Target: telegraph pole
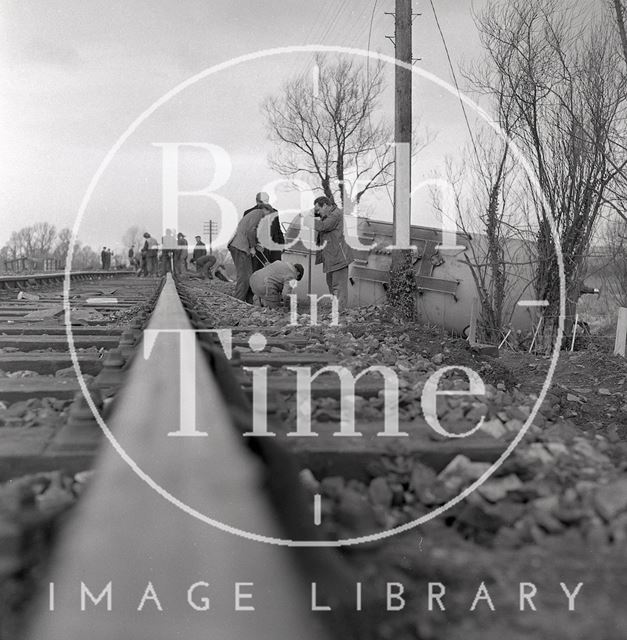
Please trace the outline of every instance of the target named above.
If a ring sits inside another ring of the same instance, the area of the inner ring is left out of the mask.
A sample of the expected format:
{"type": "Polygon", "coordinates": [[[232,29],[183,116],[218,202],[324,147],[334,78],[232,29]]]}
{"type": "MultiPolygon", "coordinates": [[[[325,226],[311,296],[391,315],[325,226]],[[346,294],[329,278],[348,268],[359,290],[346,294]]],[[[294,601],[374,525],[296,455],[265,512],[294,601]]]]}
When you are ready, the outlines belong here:
{"type": "Polygon", "coordinates": [[[209,254],[212,255],[212,248],[213,238],[214,232],[217,233],[218,224],[212,220],[204,222],[203,228],[203,236],[209,236],[209,254]]]}
{"type": "MultiPolygon", "coordinates": [[[[395,177],[393,226],[395,247],[408,249],[410,245],[411,193],[411,150],[412,128],[412,70],[395,64],[395,177]]],[[[412,62],[412,0],[395,0],[395,58],[399,61],[411,66],[412,62]]]]}

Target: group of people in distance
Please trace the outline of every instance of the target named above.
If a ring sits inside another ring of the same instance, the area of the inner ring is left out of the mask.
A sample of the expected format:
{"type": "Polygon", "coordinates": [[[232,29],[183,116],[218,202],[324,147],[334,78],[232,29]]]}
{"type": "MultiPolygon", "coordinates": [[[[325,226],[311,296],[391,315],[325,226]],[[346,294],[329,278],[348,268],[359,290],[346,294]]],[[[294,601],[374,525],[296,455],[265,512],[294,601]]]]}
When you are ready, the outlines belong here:
{"type": "MultiPolygon", "coordinates": [[[[269,204],[269,195],[261,191],[256,197],[256,205],[244,213],[228,246],[236,268],[237,276],[235,298],[251,303],[256,295],[262,306],[279,307],[282,297],[285,302],[295,282],[303,278],[304,267],[300,263],[292,264],[281,261],[281,251],[273,248],[285,242],[278,220],[275,209],[269,204]]],[[[316,264],[322,264],[329,292],[337,297],[339,310],[346,308],[348,293],[348,268],[352,260],[352,253],[344,238],[344,224],[342,211],[324,195],[315,199],[313,214],[302,217],[302,224],[317,233],[317,244],[320,248],[316,256],[316,264]]]]}
{"type": "Polygon", "coordinates": [[[204,279],[213,278],[212,268],[218,278],[227,281],[222,264],[217,265],[218,260],[215,256],[208,253],[206,246],[199,235],[195,237],[196,243],[193,248],[191,260],[189,256],[189,247],[188,242],[184,234],[180,232],[175,237],[173,230],[167,229],[160,248],[158,241],[147,232],[143,234],[144,242],[137,259],[133,246],[129,249],[128,256],[131,267],[136,268],[138,277],[162,276],[169,271],[180,276],[189,272],[188,262],[194,265],[197,273],[204,279]]]}
{"type": "MultiPolygon", "coordinates": [[[[268,193],[258,192],[254,206],[245,211],[228,246],[236,270],[235,297],[250,304],[257,300],[261,306],[275,308],[288,303],[288,296],[304,274],[303,264],[283,262],[281,245],[286,243],[278,218],[277,211],[270,205],[268,193]]],[[[348,294],[348,269],[352,259],[352,252],[345,240],[343,213],[326,195],[315,199],[313,212],[302,216],[302,224],[317,234],[317,245],[316,264],[322,264],[329,292],[337,298],[340,311],[346,307],[348,294]]],[[[132,247],[129,251],[129,261],[137,267],[139,276],[151,276],[162,275],[169,271],[181,276],[188,272],[189,247],[185,235],[179,232],[175,238],[173,230],[168,229],[162,240],[161,251],[156,239],[147,232],[143,234],[145,241],[137,261],[132,247]]],[[[190,263],[195,265],[196,272],[206,279],[215,277],[228,281],[224,271],[224,264],[219,264],[216,256],[209,254],[200,236],[196,236],[190,263]]]]}
{"type": "Polygon", "coordinates": [[[102,270],[107,270],[111,269],[111,260],[113,255],[113,251],[107,247],[103,246],[100,256],[101,258],[101,266],[102,270]]]}

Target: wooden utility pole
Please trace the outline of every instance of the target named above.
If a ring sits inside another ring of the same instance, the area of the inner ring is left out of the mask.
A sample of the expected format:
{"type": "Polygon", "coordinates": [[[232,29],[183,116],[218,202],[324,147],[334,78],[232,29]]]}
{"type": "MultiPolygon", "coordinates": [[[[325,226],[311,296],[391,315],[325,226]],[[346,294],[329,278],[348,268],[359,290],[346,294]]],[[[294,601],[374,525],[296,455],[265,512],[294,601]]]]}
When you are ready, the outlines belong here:
{"type": "Polygon", "coordinates": [[[209,254],[212,255],[212,247],[214,231],[216,234],[218,230],[218,224],[212,220],[205,222],[203,226],[203,234],[209,236],[209,254]]]}
{"type": "MultiPolygon", "coordinates": [[[[412,70],[396,64],[395,69],[395,175],[394,208],[394,245],[400,248],[410,248],[411,189],[411,150],[412,128],[412,70]]],[[[412,11],[411,0],[395,0],[395,59],[412,66],[412,11]]]]}

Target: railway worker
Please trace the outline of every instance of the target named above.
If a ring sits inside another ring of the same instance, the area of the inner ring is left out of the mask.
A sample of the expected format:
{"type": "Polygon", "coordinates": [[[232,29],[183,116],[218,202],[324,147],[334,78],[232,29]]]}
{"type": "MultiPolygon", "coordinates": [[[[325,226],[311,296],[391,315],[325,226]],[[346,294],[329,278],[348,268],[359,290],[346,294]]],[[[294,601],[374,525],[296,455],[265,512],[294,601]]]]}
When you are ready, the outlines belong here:
{"type": "Polygon", "coordinates": [[[147,232],[146,231],[143,235],[145,242],[142,251],[144,253],[145,261],[143,269],[146,276],[153,276],[157,274],[158,241],[147,232]]]}
{"type": "Polygon", "coordinates": [[[352,251],[345,241],[343,212],[325,196],[320,196],[314,200],[314,217],[305,218],[303,225],[318,231],[317,244],[321,248],[317,251],[315,264],[323,264],[323,270],[326,275],[326,281],[330,293],[337,297],[340,312],[346,308],[348,296],[348,268],[352,260],[352,251]]]}
{"type": "Polygon", "coordinates": [[[166,229],[165,234],[162,238],[161,257],[161,275],[164,275],[168,272],[174,272],[174,257],[177,241],[173,229],[166,229]]]}
{"type": "Polygon", "coordinates": [[[136,274],[139,277],[145,277],[147,274],[147,269],[146,250],[144,249],[145,243],[142,247],[139,252],[138,267],[136,274]]]}
{"type": "Polygon", "coordinates": [[[207,255],[206,245],[202,241],[201,236],[195,236],[196,244],[193,249],[192,256],[190,263],[195,265],[197,272],[201,271],[196,261],[200,258],[207,255]]]}
{"type": "MultiPolygon", "coordinates": [[[[279,221],[278,215],[274,215],[269,224],[269,229],[261,230],[268,218],[262,219],[258,228],[257,236],[263,246],[262,236],[264,232],[276,244],[285,245],[285,239],[279,221]]],[[[271,249],[264,246],[261,252],[261,256],[259,251],[253,259],[253,271],[263,268],[266,264],[280,260],[282,255],[282,250],[271,249]]],[[[256,195],[256,202],[255,206],[245,211],[242,216],[244,216],[253,211],[258,207],[260,203],[267,203],[270,208],[270,213],[272,214],[278,211],[269,204],[269,198],[266,200],[262,199],[268,194],[261,192],[256,195]]]]}
{"type": "Polygon", "coordinates": [[[106,269],[107,257],[107,251],[105,246],[103,246],[100,256],[101,258],[102,271],[106,269]]]}
{"type": "Polygon", "coordinates": [[[135,267],[136,265],[135,253],[134,248],[135,247],[131,246],[128,251],[129,268],[131,269],[135,267]]]}
{"type": "Polygon", "coordinates": [[[292,291],[295,285],[294,281],[300,281],[304,273],[304,266],[298,263],[293,265],[289,263],[281,261],[275,261],[256,271],[250,276],[250,286],[253,293],[259,297],[262,306],[272,308],[279,308],[283,299],[283,304],[288,304],[289,298],[287,297],[292,291]]]}
{"type": "Polygon", "coordinates": [[[187,272],[188,243],[183,233],[179,232],[177,235],[177,248],[174,254],[174,272],[177,274],[182,274],[187,272]]]}
{"type": "Polygon", "coordinates": [[[216,264],[217,260],[215,256],[206,254],[200,257],[196,261],[196,266],[197,272],[201,273],[202,279],[213,279],[212,267],[216,264]]]}
{"type": "Polygon", "coordinates": [[[256,195],[256,206],[252,209],[247,211],[238,224],[234,235],[228,245],[228,249],[231,254],[236,270],[236,275],[235,297],[248,303],[252,303],[253,296],[250,286],[249,281],[253,271],[253,259],[257,252],[257,229],[262,218],[271,213],[273,209],[269,204],[269,197],[267,193],[261,192],[256,195]]]}
{"type": "Polygon", "coordinates": [[[227,251],[217,251],[216,255],[217,261],[215,267],[212,269],[214,277],[222,281],[227,282],[232,282],[227,274],[226,267],[227,251]]]}

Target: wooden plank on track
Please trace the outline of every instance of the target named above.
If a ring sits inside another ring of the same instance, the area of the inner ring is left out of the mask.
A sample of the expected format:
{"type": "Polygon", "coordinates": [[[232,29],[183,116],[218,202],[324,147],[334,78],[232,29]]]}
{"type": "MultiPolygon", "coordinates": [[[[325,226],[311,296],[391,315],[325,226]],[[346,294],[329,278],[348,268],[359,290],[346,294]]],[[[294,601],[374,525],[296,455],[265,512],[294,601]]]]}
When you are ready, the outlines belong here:
{"type": "MultiPolygon", "coordinates": [[[[27,351],[47,349],[56,350],[64,350],[68,348],[67,336],[63,336],[27,335],[28,336],[18,335],[8,336],[0,335],[0,349],[8,347],[17,348],[22,351],[27,351]]],[[[94,347],[99,348],[115,348],[119,342],[119,337],[115,336],[101,335],[78,335],[74,337],[74,345],[77,349],[82,348],[94,347]]]]}
{"type": "MultiPolygon", "coordinates": [[[[127,385],[116,400],[116,410],[108,425],[135,466],[133,470],[111,446],[105,446],[89,491],[78,505],[76,515],[56,554],[55,569],[50,579],[55,585],[55,610],[50,612],[47,591],[29,640],[65,640],[69,638],[155,640],[210,638],[225,640],[274,640],[278,638],[321,639],[327,637],[310,611],[310,586],[301,583],[293,568],[293,549],[248,540],[199,520],[165,498],[163,491],[208,517],[238,528],[276,538],[282,535],[266,504],[259,460],[244,446],[242,437],[234,428],[197,342],[194,348],[196,367],[196,414],[207,417],[211,432],[205,437],[168,437],[166,432],[179,429],[179,336],[172,333],[158,335],[149,358],[134,357],[127,385]],[[111,611],[107,610],[106,597],[97,606],[87,599],[87,609],[81,612],[81,583],[97,596],[110,583],[112,599],[111,611]],[[240,591],[253,594],[250,599],[241,599],[241,606],[255,606],[255,611],[236,611],[235,584],[246,583],[240,591]],[[163,610],[159,610],[153,597],[139,607],[150,582],[163,610]],[[198,606],[209,606],[209,611],[193,610],[190,599],[198,606]],[[159,494],[149,482],[163,488],[159,494]]],[[[149,329],[190,329],[169,274],[149,329]]]]}
{"type": "Polygon", "coordinates": [[[77,380],[73,378],[34,377],[36,378],[0,378],[0,400],[11,402],[15,402],[32,398],[53,397],[60,399],[74,398],[75,394],[80,390],[77,380]]]}
{"type": "MultiPolygon", "coordinates": [[[[40,354],[14,352],[7,354],[0,354],[0,370],[5,371],[21,371],[25,370],[34,371],[42,375],[54,375],[57,370],[68,368],[73,366],[71,358],[69,354],[60,352],[40,354]]],[[[102,369],[103,359],[98,354],[90,353],[79,353],[77,356],[82,372],[92,375],[96,375],[102,369]]]]}
{"type": "MultiPolygon", "coordinates": [[[[295,394],[297,385],[296,373],[291,377],[267,375],[267,390],[271,393],[279,393],[289,395],[295,394]]],[[[311,398],[326,397],[339,399],[344,393],[339,383],[322,382],[318,378],[311,383],[311,398]]],[[[363,397],[377,397],[383,388],[383,382],[372,381],[362,378],[356,382],[354,394],[363,397]]],[[[246,393],[252,393],[252,378],[245,375],[239,378],[240,382],[243,386],[246,393]]]]}
{"type": "MultiPolygon", "coordinates": [[[[284,336],[279,337],[266,337],[266,343],[267,347],[283,347],[287,346],[298,347],[306,346],[310,344],[310,340],[306,338],[284,336]]],[[[232,347],[249,347],[249,338],[232,337],[232,347]]]]}
{"type": "Polygon", "coordinates": [[[4,306],[6,307],[0,307],[0,317],[4,319],[12,319],[23,318],[34,313],[39,313],[40,316],[51,317],[55,317],[63,313],[57,309],[46,310],[39,310],[35,307],[26,310],[24,309],[14,309],[4,306]]]}
{"type": "MultiPolygon", "coordinates": [[[[328,365],[336,363],[338,360],[337,356],[332,355],[325,353],[262,353],[240,353],[240,364],[243,366],[260,366],[267,365],[276,367],[286,365],[315,364],[328,365]]],[[[236,364],[235,360],[232,364],[236,364]]]]}
{"type": "MultiPolygon", "coordinates": [[[[5,335],[66,335],[66,328],[64,324],[52,325],[37,324],[33,325],[19,323],[5,324],[0,323],[0,336],[5,335]]],[[[73,335],[112,336],[121,334],[124,330],[122,327],[92,326],[81,326],[72,326],[71,330],[73,335]]]]}

